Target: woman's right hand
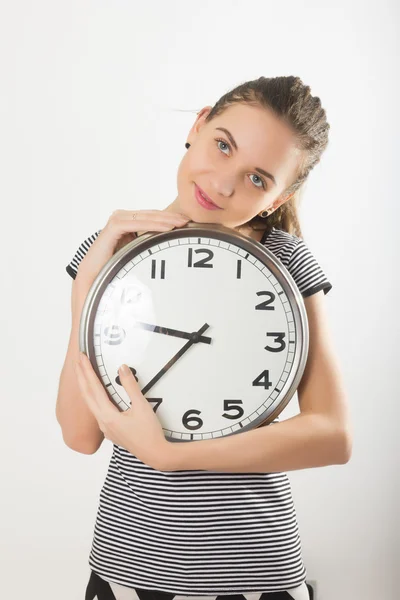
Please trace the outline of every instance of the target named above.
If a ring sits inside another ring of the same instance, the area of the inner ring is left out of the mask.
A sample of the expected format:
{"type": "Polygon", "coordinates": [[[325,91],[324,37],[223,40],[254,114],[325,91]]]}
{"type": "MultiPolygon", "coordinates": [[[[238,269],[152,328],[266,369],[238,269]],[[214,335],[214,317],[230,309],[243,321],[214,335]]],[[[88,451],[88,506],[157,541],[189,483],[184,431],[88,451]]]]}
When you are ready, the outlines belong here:
{"type": "Polygon", "coordinates": [[[182,214],[159,210],[116,210],[111,215],[107,223],[89,249],[80,263],[75,280],[77,286],[87,292],[104,266],[116,252],[137,237],[137,232],[161,232],[184,226],[190,219],[182,214]],[[134,211],[136,215],[136,219],[131,218],[134,211]]]}

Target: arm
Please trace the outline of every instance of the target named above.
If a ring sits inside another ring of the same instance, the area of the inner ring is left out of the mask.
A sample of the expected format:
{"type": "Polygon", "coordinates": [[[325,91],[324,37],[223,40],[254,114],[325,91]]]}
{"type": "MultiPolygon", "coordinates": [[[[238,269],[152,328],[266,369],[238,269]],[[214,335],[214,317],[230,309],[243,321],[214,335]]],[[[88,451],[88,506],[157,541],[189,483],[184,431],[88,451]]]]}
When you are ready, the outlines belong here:
{"type": "Polygon", "coordinates": [[[79,329],[81,313],[87,296],[87,291],[81,288],[77,278],[72,284],[71,308],[72,312],[72,322],[70,338],[67,352],[60,378],[56,407],[56,418],[62,429],[63,439],[67,446],[78,452],[86,454],[92,454],[97,451],[104,439],[104,434],[100,429],[95,418],[82,397],[76,375],[74,366],[78,359],[79,349],[79,329]]]}
{"type": "Polygon", "coordinates": [[[324,292],[322,291],[304,299],[308,318],[310,335],[308,360],[298,390],[300,414],[279,423],[223,438],[190,442],[181,444],[172,442],[165,470],[210,470],[228,472],[279,472],[347,463],[351,455],[352,438],[347,400],[336,359],[328,332],[325,309],[324,292]]]}

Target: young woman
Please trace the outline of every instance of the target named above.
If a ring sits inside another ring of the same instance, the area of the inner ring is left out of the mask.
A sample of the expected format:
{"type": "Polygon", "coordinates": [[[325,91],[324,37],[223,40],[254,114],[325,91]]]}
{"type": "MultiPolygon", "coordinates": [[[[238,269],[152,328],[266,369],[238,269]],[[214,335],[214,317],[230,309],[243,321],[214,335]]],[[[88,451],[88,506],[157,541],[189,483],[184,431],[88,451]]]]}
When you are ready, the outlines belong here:
{"type": "Polygon", "coordinates": [[[332,286],[302,237],[297,214],[298,193],[327,146],[329,126],[320,101],[298,77],[261,78],[244,83],[200,111],[187,137],[187,151],[179,166],[177,179],[178,197],[163,210],[116,210],[105,226],[84,241],[65,270],[74,278],[72,294],[72,329],[57,400],[57,415],[66,444],[80,453],[94,453],[106,437],[113,442],[113,451],[100,499],[89,562],[91,573],[85,599],[164,600],[185,596],[261,600],[287,599],[304,600],[313,596],[308,584],[289,479],[284,471],[347,463],[350,457],[352,440],[347,401],[326,325],[324,296],[332,286]],[[308,360],[298,391],[300,414],[290,419],[229,437],[181,444],[166,441],[159,421],[130,372],[120,378],[132,401],[131,409],[122,413],[111,404],[87,357],[79,360],[78,336],[79,322],[85,298],[99,271],[118,249],[142,233],[164,231],[185,225],[190,220],[199,223],[217,223],[242,232],[268,247],[289,270],[304,298],[309,324],[310,340],[308,360]]]}

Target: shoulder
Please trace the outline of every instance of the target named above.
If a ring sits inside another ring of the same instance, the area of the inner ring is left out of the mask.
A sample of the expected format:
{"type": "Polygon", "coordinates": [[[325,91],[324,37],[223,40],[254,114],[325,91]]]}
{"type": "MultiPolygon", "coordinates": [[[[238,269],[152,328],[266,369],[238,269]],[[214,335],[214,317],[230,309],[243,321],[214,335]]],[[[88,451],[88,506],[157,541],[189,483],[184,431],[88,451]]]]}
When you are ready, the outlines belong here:
{"type": "Polygon", "coordinates": [[[273,227],[263,243],[263,245],[274,253],[286,267],[287,267],[291,257],[296,247],[302,240],[298,237],[283,230],[277,229],[273,227]]]}
{"type": "Polygon", "coordinates": [[[333,287],[308,244],[301,238],[295,235],[279,229],[273,228],[262,244],[275,255],[287,269],[304,297],[314,294],[322,290],[327,294],[333,287]]]}

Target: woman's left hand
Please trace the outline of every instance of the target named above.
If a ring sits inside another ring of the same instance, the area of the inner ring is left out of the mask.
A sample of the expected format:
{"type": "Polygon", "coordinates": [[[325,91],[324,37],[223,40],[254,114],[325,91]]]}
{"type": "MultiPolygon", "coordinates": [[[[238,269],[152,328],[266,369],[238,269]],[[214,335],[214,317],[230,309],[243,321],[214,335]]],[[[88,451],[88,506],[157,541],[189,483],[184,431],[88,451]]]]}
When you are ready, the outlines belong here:
{"type": "Polygon", "coordinates": [[[168,442],[165,438],[162,427],[151,405],[142,393],[136,380],[129,368],[126,373],[118,371],[122,385],[131,399],[131,406],[128,410],[121,412],[110,400],[89,359],[84,353],[80,353],[80,360],[76,365],[77,379],[83,396],[89,408],[96,419],[105,438],[126,449],[144,463],[157,470],[168,470],[168,465],[172,442],[168,442]]]}

